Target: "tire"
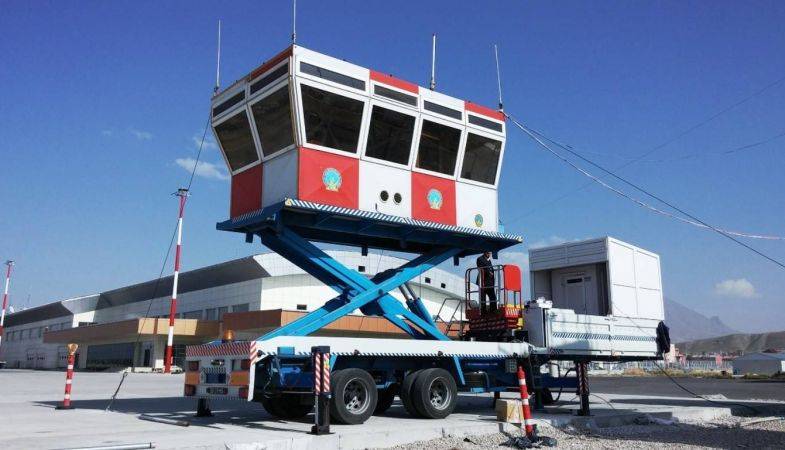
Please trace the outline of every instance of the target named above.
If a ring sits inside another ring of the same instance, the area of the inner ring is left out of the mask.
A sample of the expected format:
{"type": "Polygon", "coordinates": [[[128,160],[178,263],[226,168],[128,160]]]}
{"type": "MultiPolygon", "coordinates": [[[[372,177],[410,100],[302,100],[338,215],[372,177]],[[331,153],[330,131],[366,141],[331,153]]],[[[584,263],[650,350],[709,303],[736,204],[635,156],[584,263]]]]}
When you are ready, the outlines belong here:
{"type": "Polygon", "coordinates": [[[398,391],[398,388],[396,384],[389,385],[389,387],[378,392],[378,398],[376,407],[373,414],[378,415],[382,414],[388,410],[391,406],[394,401],[396,395],[398,391]]]}
{"type": "Polygon", "coordinates": [[[281,407],[281,401],[279,396],[272,397],[262,396],[260,402],[267,413],[277,418],[283,418],[285,413],[283,411],[281,407]]]}
{"type": "Polygon", "coordinates": [[[449,416],[455,408],[457,403],[457,386],[453,377],[448,371],[440,368],[430,368],[422,371],[416,378],[412,391],[412,403],[421,416],[430,419],[440,419],[449,416]]]}
{"type": "Polygon", "coordinates": [[[333,372],[331,376],[331,384],[332,398],[330,402],[330,412],[332,420],[337,423],[348,424],[361,424],[372,416],[377,405],[378,395],[375,381],[368,372],[360,369],[352,368],[333,372]]]}
{"type": "Polygon", "coordinates": [[[398,394],[405,409],[412,417],[422,417],[420,413],[417,411],[412,402],[412,392],[414,384],[417,378],[423,370],[417,370],[406,375],[404,378],[398,394]]]}
{"type": "Polygon", "coordinates": [[[280,396],[268,397],[262,397],[261,402],[266,411],[277,418],[288,419],[298,419],[307,416],[313,409],[313,404],[304,404],[300,402],[301,398],[301,394],[281,394],[280,396]]]}

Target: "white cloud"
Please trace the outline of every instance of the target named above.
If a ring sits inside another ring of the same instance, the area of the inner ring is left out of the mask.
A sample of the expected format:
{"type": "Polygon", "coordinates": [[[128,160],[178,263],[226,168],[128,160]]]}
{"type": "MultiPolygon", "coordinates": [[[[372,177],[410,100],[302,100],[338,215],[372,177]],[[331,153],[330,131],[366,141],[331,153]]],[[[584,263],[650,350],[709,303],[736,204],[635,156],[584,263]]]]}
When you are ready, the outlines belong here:
{"type": "Polygon", "coordinates": [[[190,173],[194,170],[194,166],[196,165],[195,175],[209,179],[222,180],[227,180],[230,178],[222,166],[204,161],[197,162],[194,158],[179,158],[175,160],[176,164],[185,170],[190,173]]]}
{"type": "Polygon", "coordinates": [[[738,279],[727,279],[716,284],[714,290],[715,294],[725,297],[740,298],[748,299],[755,298],[759,296],[751,282],[745,278],[738,279]]]}
{"type": "Polygon", "coordinates": [[[113,129],[104,129],[106,130],[102,130],[101,133],[102,135],[108,137],[112,137],[115,133],[113,129]]]}
{"type": "Polygon", "coordinates": [[[540,239],[528,245],[528,248],[532,249],[550,246],[554,245],[558,245],[569,241],[569,240],[559,236],[553,235],[544,239],[540,239]]]}
{"type": "Polygon", "coordinates": [[[202,144],[202,136],[203,135],[199,134],[192,136],[192,141],[196,149],[199,149],[200,144],[204,150],[217,150],[218,146],[215,140],[209,132],[205,137],[203,145],[202,144]]]}
{"type": "Polygon", "coordinates": [[[133,136],[140,140],[147,141],[151,140],[153,137],[152,133],[145,131],[132,128],[130,128],[129,131],[133,136]]]}
{"type": "Polygon", "coordinates": [[[501,264],[514,264],[519,266],[523,272],[528,271],[529,257],[527,252],[513,251],[500,251],[498,261],[501,264]]]}

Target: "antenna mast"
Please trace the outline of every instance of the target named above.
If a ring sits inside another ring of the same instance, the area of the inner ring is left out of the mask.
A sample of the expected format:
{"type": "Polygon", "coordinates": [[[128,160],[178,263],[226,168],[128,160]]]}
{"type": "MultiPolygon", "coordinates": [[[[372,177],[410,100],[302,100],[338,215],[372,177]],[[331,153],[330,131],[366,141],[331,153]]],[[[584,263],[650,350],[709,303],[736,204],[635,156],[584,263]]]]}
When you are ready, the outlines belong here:
{"type": "Polygon", "coordinates": [[[502,93],[500,77],[499,59],[498,54],[498,49],[496,44],[494,44],[494,49],[496,65],[497,84],[498,88],[498,101],[499,111],[504,111],[503,106],[502,93]]]}
{"type": "Polygon", "coordinates": [[[293,0],[293,12],[292,33],[291,38],[293,46],[294,45],[296,45],[296,4],[297,4],[296,0],[293,0]]]}
{"type": "Polygon", "coordinates": [[[217,93],[220,87],[220,70],[221,48],[221,21],[219,18],[218,25],[218,29],[217,62],[216,77],[216,81],[214,89],[214,94],[217,93]]]}
{"type": "Polygon", "coordinates": [[[430,84],[430,90],[434,91],[436,86],[435,73],[436,51],[436,43],[437,37],[436,33],[433,33],[432,38],[432,66],[430,84]]]}

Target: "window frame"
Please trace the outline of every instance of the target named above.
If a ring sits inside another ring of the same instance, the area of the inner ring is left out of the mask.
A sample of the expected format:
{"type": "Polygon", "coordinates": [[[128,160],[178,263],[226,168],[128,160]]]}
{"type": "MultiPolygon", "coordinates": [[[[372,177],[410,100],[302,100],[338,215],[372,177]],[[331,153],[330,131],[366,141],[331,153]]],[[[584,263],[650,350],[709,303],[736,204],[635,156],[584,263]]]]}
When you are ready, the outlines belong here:
{"type": "Polygon", "coordinates": [[[223,120],[228,116],[232,116],[234,111],[238,109],[248,101],[249,84],[242,81],[238,81],[219,94],[220,101],[215,98],[212,100],[210,108],[212,122],[217,122],[223,120]],[[214,107],[240,93],[241,91],[245,98],[240,102],[225,110],[218,114],[213,114],[214,107]]]}
{"type": "Polygon", "coordinates": [[[421,102],[419,93],[416,94],[412,92],[390,85],[372,80],[370,80],[369,97],[373,100],[379,100],[387,102],[391,102],[405,108],[410,109],[414,112],[419,112],[419,106],[421,102]],[[375,89],[376,85],[405,95],[412,96],[415,100],[415,105],[410,104],[396,100],[392,98],[381,95],[375,93],[375,89]]]}
{"type": "Polygon", "coordinates": [[[300,78],[296,80],[297,118],[297,122],[302,125],[297,131],[301,146],[330,153],[359,159],[366,138],[369,109],[369,99],[367,95],[360,94],[345,89],[334,87],[328,84],[300,78]],[[342,150],[311,143],[307,142],[307,134],[301,90],[303,85],[316,89],[322,90],[336,95],[340,95],[350,99],[363,102],[363,110],[360,123],[360,127],[356,151],[352,153],[342,150]]]}
{"type": "Polygon", "coordinates": [[[281,67],[292,62],[293,58],[288,57],[285,58],[277,64],[273,66],[253,79],[248,81],[246,85],[246,103],[249,103],[257,101],[257,97],[263,95],[271,90],[275,90],[274,87],[278,85],[282,80],[291,78],[291,65],[289,71],[280,77],[274,80],[259,90],[251,94],[250,89],[253,84],[281,67]]]}
{"type": "Polygon", "coordinates": [[[260,90],[247,103],[248,113],[252,123],[252,132],[257,148],[257,152],[261,157],[261,162],[265,162],[298,147],[298,138],[295,111],[295,100],[292,94],[291,85],[288,75],[260,90]],[[261,140],[258,134],[257,125],[254,118],[252,108],[255,104],[285,88],[288,90],[289,95],[292,125],[292,130],[293,144],[283,148],[268,156],[264,156],[264,150],[261,144],[261,140]]]}
{"type": "Polygon", "coordinates": [[[461,182],[478,186],[496,188],[498,185],[503,160],[506,144],[506,136],[501,134],[473,126],[466,126],[466,138],[464,141],[463,149],[457,173],[457,180],[461,182]],[[490,184],[465,178],[461,176],[468,137],[469,133],[495,140],[500,141],[501,145],[499,156],[497,163],[495,178],[493,184],[490,184]]]}
{"type": "Polygon", "coordinates": [[[371,98],[367,105],[368,111],[366,121],[363,125],[366,131],[362,144],[361,155],[361,159],[392,167],[406,169],[411,169],[414,162],[414,155],[418,149],[414,144],[419,142],[419,138],[421,125],[420,114],[416,109],[399,106],[398,104],[379,100],[375,98],[371,98]],[[409,150],[408,160],[406,165],[366,155],[368,138],[370,134],[370,123],[374,106],[391,110],[392,111],[408,115],[414,118],[414,128],[409,150]]]}
{"type": "Polygon", "coordinates": [[[227,168],[231,176],[235,175],[262,163],[262,161],[258,139],[255,132],[255,123],[251,121],[252,115],[247,103],[244,103],[231,110],[231,114],[226,114],[219,119],[212,122],[211,126],[214,137],[227,168]],[[225,150],[216,130],[216,127],[229,120],[242,112],[244,112],[248,121],[255,150],[257,157],[256,161],[234,170],[229,163],[225,150]]]}
{"type": "Polygon", "coordinates": [[[420,115],[418,130],[416,137],[416,141],[415,154],[411,163],[411,171],[439,177],[452,180],[456,180],[459,167],[462,164],[463,154],[467,133],[466,128],[460,121],[444,118],[428,113],[422,112],[420,115]],[[425,120],[456,129],[460,131],[459,147],[457,152],[455,166],[452,175],[450,175],[417,167],[416,161],[419,154],[419,148],[423,123],[425,120]]]}
{"type": "Polygon", "coordinates": [[[359,93],[368,96],[370,75],[368,69],[326,55],[320,54],[303,48],[299,48],[294,52],[297,56],[293,59],[295,64],[292,73],[296,74],[295,78],[325,85],[337,89],[344,90],[355,94],[359,93]],[[309,74],[300,70],[300,63],[302,62],[352,78],[366,82],[364,90],[358,89],[323,78],[309,74]]]}
{"type": "Polygon", "coordinates": [[[468,110],[465,110],[465,123],[467,127],[479,129],[486,132],[493,134],[498,134],[503,137],[507,136],[506,135],[506,122],[498,120],[494,118],[468,110]],[[483,127],[479,125],[475,124],[469,122],[469,116],[473,116],[481,119],[496,123],[501,125],[502,130],[498,131],[483,127]]]}

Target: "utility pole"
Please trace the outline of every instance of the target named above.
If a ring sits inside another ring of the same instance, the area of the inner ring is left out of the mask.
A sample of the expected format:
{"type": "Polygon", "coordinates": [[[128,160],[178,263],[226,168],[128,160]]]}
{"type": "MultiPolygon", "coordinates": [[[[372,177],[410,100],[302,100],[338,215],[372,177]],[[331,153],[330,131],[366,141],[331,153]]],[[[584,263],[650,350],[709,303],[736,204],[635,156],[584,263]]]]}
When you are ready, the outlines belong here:
{"type": "Polygon", "coordinates": [[[171,373],[171,367],[173,360],[173,347],[174,327],[176,311],[176,303],[178,288],[178,284],[181,256],[182,230],[184,211],[188,195],[188,189],[184,188],[180,188],[175,194],[179,199],[179,209],[177,231],[177,239],[174,263],[173,284],[170,306],[169,325],[167,343],[165,351],[164,368],[164,373],[171,373]]]}
{"type": "Polygon", "coordinates": [[[0,314],[0,345],[2,342],[2,337],[4,333],[3,329],[5,316],[8,303],[8,293],[9,289],[12,266],[14,265],[14,261],[8,259],[5,263],[7,267],[5,284],[3,298],[2,307],[2,311],[0,314]]]}

